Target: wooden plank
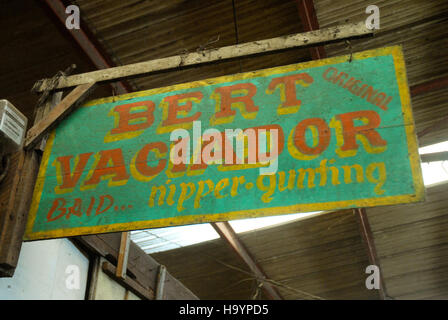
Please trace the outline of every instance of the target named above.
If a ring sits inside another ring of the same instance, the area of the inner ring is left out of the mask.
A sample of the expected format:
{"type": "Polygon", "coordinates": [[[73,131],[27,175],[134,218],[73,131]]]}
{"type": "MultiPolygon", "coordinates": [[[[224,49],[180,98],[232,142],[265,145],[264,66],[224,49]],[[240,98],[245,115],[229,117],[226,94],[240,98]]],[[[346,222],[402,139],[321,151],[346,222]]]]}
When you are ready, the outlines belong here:
{"type": "Polygon", "coordinates": [[[129,254],[130,238],[130,232],[123,232],[121,234],[120,249],[119,248],[118,262],[116,272],[116,276],[120,278],[125,279],[126,278],[126,274],[128,258],[129,254]]]}
{"type": "Polygon", "coordinates": [[[278,300],[282,300],[281,296],[274,286],[273,286],[268,282],[262,280],[267,278],[264,272],[261,268],[255,261],[248,250],[240,240],[228,222],[217,222],[211,224],[222,238],[227,241],[227,242],[239,256],[248,266],[253,273],[259,281],[263,282],[263,288],[271,299],[278,300]]]}
{"type": "MultiPolygon", "coordinates": [[[[367,211],[372,230],[377,240],[391,240],[388,234],[394,235],[394,238],[399,235],[396,229],[405,226],[409,227],[427,220],[435,221],[442,218],[448,214],[448,203],[447,199],[448,187],[448,183],[441,183],[426,188],[427,200],[424,202],[417,205],[411,205],[389,206],[372,208],[367,211]]],[[[412,234],[410,240],[416,240],[412,234]]]]}
{"type": "Polygon", "coordinates": [[[100,270],[100,260],[101,260],[100,256],[96,255],[90,261],[91,266],[90,264],[91,273],[88,288],[87,296],[87,300],[93,300],[95,299],[96,291],[98,283],[98,278],[100,270]]]}
{"type": "Polygon", "coordinates": [[[265,40],[256,41],[214,49],[210,49],[192,53],[164,58],[96,71],[71,76],[61,79],[55,88],[53,88],[50,79],[45,79],[41,80],[34,85],[33,90],[39,92],[70,87],[88,83],[93,81],[98,82],[111,81],[133,76],[162,71],[183,67],[224,60],[239,57],[248,56],[315,44],[323,44],[327,42],[373,34],[373,31],[366,28],[364,21],[353,24],[354,23],[313,31],[283,36],[265,40]]]}
{"type": "Polygon", "coordinates": [[[72,91],[55,107],[44,117],[38,122],[29,130],[25,139],[25,148],[29,149],[37,143],[40,138],[41,138],[53,128],[61,121],[78,105],[87,97],[93,88],[95,84],[94,82],[89,82],[91,83],[83,84],[78,86],[72,91]]]}
{"type": "MultiPolygon", "coordinates": [[[[2,188],[1,192],[5,194],[9,192],[9,197],[7,201],[0,212],[0,276],[13,276],[15,269],[17,265],[29,210],[31,202],[40,161],[39,157],[34,150],[28,148],[28,150],[22,150],[12,157],[19,160],[12,166],[11,171],[14,176],[11,182],[3,184],[8,188],[2,188]]],[[[60,101],[61,93],[55,93],[47,98],[46,102],[36,110],[35,122],[37,123],[37,128],[43,128],[43,130],[36,130],[38,136],[27,146],[29,147],[33,145],[48,132],[48,128],[55,124],[51,123],[46,127],[42,123],[47,123],[52,117],[42,120],[47,112],[54,115],[58,108],[52,108],[60,101]]],[[[87,92],[81,94],[85,97],[87,92]]]]}
{"type": "Polygon", "coordinates": [[[17,265],[27,218],[29,206],[30,206],[34,187],[34,182],[36,178],[38,169],[38,159],[37,154],[33,151],[20,151],[18,154],[18,163],[16,167],[12,166],[14,178],[11,184],[8,185],[9,190],[2,189],[2,192],[9,192],[9,198],[6,205],[1,204],[0,239],[0,276],[5,276],[12,277],[17,265]]]}
{"type": "Polygon", "coordinates": [[[154,292],[142,286],[137,282],[129,278],[116,277],[118,271],[111,263],[107,262],[103,262],[102,266],[102,270],[109,276],[127,289],[131,291],[138,296],[143,299],[152,300],[154,299],[154,292]]]}
{"type": "Polygon", "coordinates": [[[448,117],[448,116],[443,116],[429,126],[425,128],[417,133],[418,138],[420,139],[427,135],[428,133],[442,129],[447,127],[448,117]]]}
{"type": "MultiPolygon", "coordinates": [[[[131,241],[130,243],[128,263],[128,274],[133,275],[135,281],[139,283],[143,287],[150,289],[155,293],[157,278],[157,274],[160,264],[131,241]]],[[[102,256],[111,261],[117,261],[119,252],[119,248],[121,240],[121,233],[109,233],[109,234],[85,236],[76,238],[76,241],[80,241],[84,245],[93,252],[102,256]]],[[[192,292],[176,279],[167,271],[165,287],[165,299],[195,300],[198,299],[192,292]]]]}
{"type": "MultiPolygon", "coordinates": [[[[438,246],[448,244],[448,238],[445,231],[448,227],[448,215],[446,214],[430,219],[422,219],[422,220],[407,224],[400,224],[396,226],[378,231],[374,231],[375,241],[376,242],[380,259],[400,254],[407,251],[418,250],[424,248],[430,249],[430,247],[438,246]]],[[[400,210],[407,210],[404,208],[400,210]]]]}

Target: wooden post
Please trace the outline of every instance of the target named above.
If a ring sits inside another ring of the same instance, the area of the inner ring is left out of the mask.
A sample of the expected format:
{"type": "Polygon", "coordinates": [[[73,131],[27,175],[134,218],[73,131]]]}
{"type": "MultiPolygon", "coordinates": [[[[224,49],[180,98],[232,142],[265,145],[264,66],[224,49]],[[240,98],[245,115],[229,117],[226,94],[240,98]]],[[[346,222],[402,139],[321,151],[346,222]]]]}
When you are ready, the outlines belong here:
{"type": "Polygon", "coordinates": [[[61,103],[62,92],[53,93],[48,95],[46,101],[36,109],[35,124],[28,132],[25,142],[26,148],[12,155],[11,160],[12,164],[8,174],[0,186],[0,277],[12,277],[18,262],[21,247],[29,210],[39,167],[40,159],[34,148],[41,149],[43,145],[36,145],[48,132],[52,128],[70,112],[80,101],[80,99],[85,99],[95,84],[91,82],[75,88],[61,103]]]}
{"type": "Polygon", "coordinates": [[[129,253],[130,239],[130,232],[122,232],[121,235],[120,249],[119,250],[118,260],[116,272],[116,276],[122,279],[126,279],[127,265],[128,257],[129,253]]]}
{"type": "MultiPolygon", "coordinates": [[[[121,283],[138,283],[140,288],[144,288],[144,291],[151,295],[150,299],[154,299],[156,290],[157,276],[160,264],[149,255],[144,252],[138,245],[131,241],[129,250],[128,271],[129,276],[124,280],[116,277],[116,268],[109,262],[107,266],[108,271],[106,273],[111,277],[121,283]]],[[[114,261],[118,260],[119,251],[121,240],[121,233],[107,233],[104,234],[76,237],[75,240],[92,253],[114,261]]],[[[195,300],[199,299],[168,272],[166,274],[165,291],[164,289],[166,299],[195,300]]],[[[105,270],[103,263],[103,271],[105,270]]]]}
{"type": "MultiPolygon", "coordinates": [[[[32,149],[28,150],[23,150],[11,155],[11,164],[9,172],[0,186],[0,277],[12,277],[18,262],[21,247],[31,201],[40,161],[38,154],[32,149]]],[[[45,110],[50,110],[56,102],[58,103],[57,99],[50,95],[44,104],[37,109],[35,120],[37,124],[45,115],[45,110]]]]}

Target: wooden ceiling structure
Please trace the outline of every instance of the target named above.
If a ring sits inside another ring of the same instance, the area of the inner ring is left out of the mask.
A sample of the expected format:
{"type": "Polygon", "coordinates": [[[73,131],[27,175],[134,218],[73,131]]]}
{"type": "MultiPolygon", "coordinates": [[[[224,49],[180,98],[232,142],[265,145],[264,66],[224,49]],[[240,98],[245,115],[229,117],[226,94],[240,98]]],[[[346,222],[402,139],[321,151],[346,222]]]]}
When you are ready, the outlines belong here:
{"type": "MultiPolygon", "coordinates": [[[[448,216],[448,204],[443,198],[448,186],[428,188],[428,202],[418,205],[368,209],[364,214],[370,223],[363,224],[361,213],[348,210],[326,214],[276,227],[229,237],[233,230],[221,231],[222,239],[152,255],[167,266],[171,273],[202,299],[249,299],[253,298],[312,299],[448,298],[448,286],[435,281],[444,279],[448,266],[444,261],[447,241],[443,226],[448,216]],[[384,286],[379,292],[365,289],[365,267],[373,262],[381,264],[384,286]]],[[[48,0],[40,1],[2,1],[0,13],[0,30],[13,30],[3,36],[5,45],[0,48],[3,69],[0,75],[0,96],[9,100],[32,120],[37,99],[29,91],[36,80],[50,77],[74,63],[78,66],[76,73],[159,58],[306,31],[366,19],[365,9],[370,3],[364,0],[349,1],[309,0],[169,0],[165,1],[143,0],[48,0]],[[64,8],[71,3],[80,6],[82,22],[80,31],[68,31],[64,24],[64,8]]],[[[444,26],[448,19],[448,3],[443,0],[383,0],[376,3],[381,9],[381,25],[374,38],[329,45],[324,47],[287,50],[283,52],[172,71],[99,87],[94,96],[108,96],[121,92],[142,90],[225,75],[306,61],[401,43],[404,49],[415,120],[421,146],[444,141],[448,135],[448,62],[448,30],[444,26]]]]}
{"type": "MultiPolygon", "coordinates": [[[[380,299],[379,290],[368,290],[365,285],[366,278],[370,275],[365,273],[366,268],[370,263],[356,214],[351,209],[319,215],[262,229],[240,233],[239,237],[271,280],[275,282],[281,296],[285,299],[340,299],[369,300],[380,299]]],[[[446,196],[448,192],[448,183],[427,187],[427,201],[419,204],[388,206],[367,209],[367,216],[369,220],[385,286],[386,299],[448,299],[448,200],[446,196]]],[[[170,272],[201,299],[237,299],[268,298],[258,291],[255,278],[237,256],[230,251],[222,238],[190,246],[150,255],[160,263],[166,265],[170,272]]]]}

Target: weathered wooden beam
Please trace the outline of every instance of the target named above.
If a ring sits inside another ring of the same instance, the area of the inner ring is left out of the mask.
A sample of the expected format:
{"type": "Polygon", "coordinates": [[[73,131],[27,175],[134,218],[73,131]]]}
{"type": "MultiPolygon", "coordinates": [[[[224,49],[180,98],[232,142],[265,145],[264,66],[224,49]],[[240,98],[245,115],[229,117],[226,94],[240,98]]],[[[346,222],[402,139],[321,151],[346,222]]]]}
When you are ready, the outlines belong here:
{"type": "MultiPolygon", "coordinates": [[[[89,280],[87,296],[87,300],[95,300],[99,274],[101,266],[100,265],[101,261],[101,257],[97,255],[92,255],[92,257],[90,260],[89,270],[90,275],[89,280]]],[[[75,239],[71,239],[71,240],[75,245],[79,245],[79,243],[75,239]]]]}
{"type": "Polygon", "coordinates": [[[423,154],[420,155],[422,163],[423,162],[428,162],[443,161],[447,161],[448,159],[448,152],[444,151],[446,152],[437,152],[433,153],[423,154]]]}
{"type": "Polygon", "coordinates": [[[251,42],[214,49],[209,49],[198,52],[164,58],[117,67],[75,75],[60,79],[60,80],[54,89],[50,79],[43,79],[36,83],[32,89],[36,92],[71,87],[92,82],[100,82],[118,80],[128,77],[163,71],[183,67],[224,60],[239,57],[247,56],[310,45],[321,44],[349,38],[373,34],[373,31],[368,29],[364,21],[359,23],[349,24],[318,30],[278,37],[270,39],[251,42]]]}
{"type": "MultiPolygon", "coordinates": [[[[228,222],[216,222],[211,224],[219,235],[223,239],[229,244],[238,255],[246,264],[253,273],[260,281],[267,278],[264,272],[261,267],[257,264],[249,251],[245,246],[239,239],[237,235],[233,229],[228,222]]],[[[283,299],[279,293],[276,289],[270,282],[264,281],[263,284],[263,288],[268,296],[272,299],[277,300],[281,300],[283,299]]]]}
{"type": "MultiPolygon", "coordinates": [[[[63,95],[63,91],[57,91],[59,92],[54,92],[50,97],[51,101],[48,103],[46,103],[44,108],[37,108],[35,119],[43,119],[44,115],[48,114],[51,110],[61,102],[63,95]]],[[[34,148],[34,149],[39,150],[43,152],[49,135],[49,133],[46,133],[41,137],[40,142],[34,148]]],[[[42,94],[41,97],[43,96],[42,94]]]]}
{"type": "Polygon", "coordinates": [[[122,232],[121,235],[120,247],[119,251],[117,267],[116,272],[116,276],[122,279],[126,278],[127,265],[129,252],[130,240],[130,232],[122,232]]]}
{"type": "MultiPolygon", "coordinates": [[[[157,281],[157,276],[160,264],[147,254],[131,240],[130,245],[128,263],[128,274],[132,275],[132,280],[136,282],[141,286],[155,293],[157,281]]],[[[106,233],[108,234],[92,235],[73,238],[79,242],[87,249],[94,254],[99,255],[115,263],[118,259],[120,243],[121,243],[121,233],[106,233]]],[[[167,271],[164,293],[166,300],[197,300],[198,298],[187,288],[167,271]]],[[[115,276],[116,271],[114,267],[113,276],[115,276]]],[[[130,280],[130,276],[126,278],[130,280]]]]}
{"type": "MultiPolygon", "coordinates": [[[[32,149],[28,150],[22,150],[11,155],[10,168],[7,175],[0,186],[0,277],[13,277],[18,261],[20,253],[29,210],[39,167],[39,155],[32,149]]],[[[46,110],[50,110],[59,100],[50,95],[44,103],[37,110],[35,120],[37,124],[45,115],[46,110]]]]}
{"type": "Polygon", "coordinates": [[[25,140],[25,145],[24,143],[26,149],[32,148],[41,138],[53,128],[61,121],[77,106],[87,97],[93,88],[95,84],[94,82],[90,83],[84,84],[78,86],[73,90],[55,107],[51,109],[51,111],[39,121],[31,128],[28,131],[25,140]]]}
{"type": "Polygon", "coordinates": [[[37,154],[33,151],[21,151],[11,156],[11,164],[10,169],[0,188],[0,196],[1,200],[0,207],[0,277],[13,277],[17,265],[21,248],[23,236],[34,187],[34,182],[37,177],[38,166],[39,167],[37,154]]]}

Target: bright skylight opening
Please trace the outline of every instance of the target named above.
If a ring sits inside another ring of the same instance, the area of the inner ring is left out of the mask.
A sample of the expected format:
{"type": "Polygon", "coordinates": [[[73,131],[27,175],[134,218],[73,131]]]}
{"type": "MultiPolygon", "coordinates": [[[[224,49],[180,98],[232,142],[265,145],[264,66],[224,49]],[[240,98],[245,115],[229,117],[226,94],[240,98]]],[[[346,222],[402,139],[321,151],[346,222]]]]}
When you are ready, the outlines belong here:
{"type": "Polygon", "coordinates": [[[219,236],[210,224],[200,224],[174,227],[140,230],[131,232],[131,239],[141,248],[147,253],[151,253],[165,251],[190,245],[219,238],[219,236]]]}
{"type": "Polygon", "coordinates": [[[310,216],[322,211],[317,212],[300,213],[284,215],[264,217],[258,218],[244,219],[231,221],[229,222],[232,227],[236,233],[240,233],[254,230],[267,227],[272,227],[272,226],[292,221],[302,218],[310,216]]]}
{"type": "MultiPolygon", "coordinates": [[[[424,182],[425,186],[429,186],[434,184],[443,182],[448,180],[448,161],[437,161],[435,162],[422,162],[421,166],[422,168],[424,182]]],[[[448,151],[448,141],[444,141],[446,142],[439,143],[424,147],[419,148],[419,153],[424,154],[440,152],[448,151]]]]}
{"type": "Polygon", "coordinates": [[[439,152],[448,151],[448,141],[444,141],[446,142],[443,142],[427,146],[419,148],[419,153],[421,154],[425,154],[439,152]]]}
{"type": "MultiPolygon", "coordinates": [[[[164,251],[187,246],[219,238],[219,236],[209,223],[202,224],[174,227],[133,231],[131,235],[132,240],[136,243],[147,253],[152,253],[164,251]]],[[[320,212],[310,212],[276,216],[229,221],[236,233],[246,232],[289,222],[314,215],[320,212]]],[[[421,162],[424,182],[425,186],[429,186],[441,182],[448,181],[448,161],[438,161],[429,163],[421,162]]],[[[420,148],[418,153],[423,154],[448,151],[448,141],[420,148]]]]}

